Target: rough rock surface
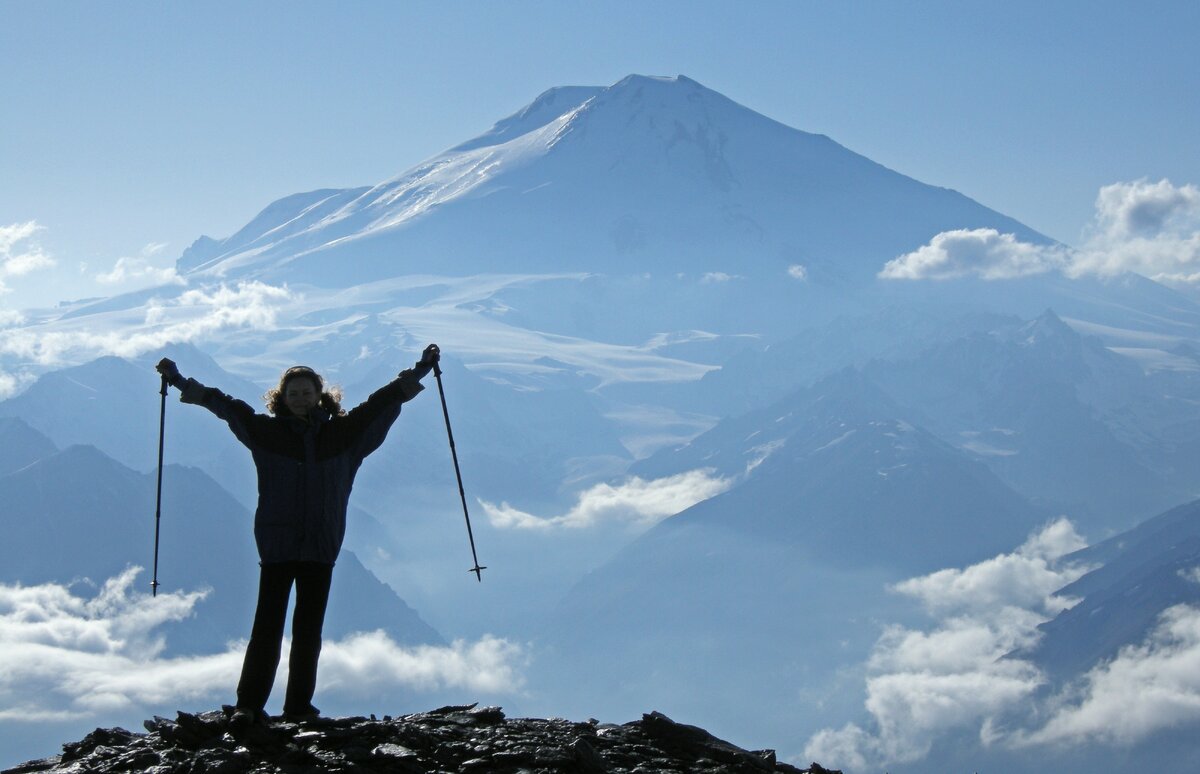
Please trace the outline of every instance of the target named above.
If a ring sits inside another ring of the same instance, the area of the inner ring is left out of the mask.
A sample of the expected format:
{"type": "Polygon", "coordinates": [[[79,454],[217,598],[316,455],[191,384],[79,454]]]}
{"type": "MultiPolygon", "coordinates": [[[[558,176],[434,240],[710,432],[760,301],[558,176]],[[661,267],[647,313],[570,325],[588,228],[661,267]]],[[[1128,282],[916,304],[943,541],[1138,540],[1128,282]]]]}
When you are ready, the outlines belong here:
{"type": "Polygon", "coordinates": [[[804,770],[776,761],[774,751],[748,751],[721,740],[697,727],[677,723],[656,711],[624,725],[549,719],[508,719],[498,707],[450,706],[433,711],[394,718],[321,718],[299,723],[277,721],[239,731],[229,725],[230,708],[198,714],[180,713],[174,721],[159,717],[145,722],[147,734],[136,734],[120,728],[97,729],[78,742],[65,744],[61,755],[20,765],[0,774],[152,772],[156,774],[226,774],[290,772],[583,772],[803,772],[833,774],[816,763],[804,770]]]}

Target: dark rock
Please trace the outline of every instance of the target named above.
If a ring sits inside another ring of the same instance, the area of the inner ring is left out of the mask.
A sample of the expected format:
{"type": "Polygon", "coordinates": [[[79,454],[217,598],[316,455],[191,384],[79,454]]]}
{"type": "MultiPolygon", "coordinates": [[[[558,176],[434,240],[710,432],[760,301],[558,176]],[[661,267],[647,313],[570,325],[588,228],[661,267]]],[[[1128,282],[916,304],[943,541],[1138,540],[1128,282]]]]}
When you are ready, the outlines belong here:
{"type": "Polygon", "coordinates": [[[621,725],[551,719],[507,719],[499,707],[482,707],[473,704],[447,707],[402,717],[319,718],[299,723],[279,721],[242,729],[230,727],[231,708],[197,714],[178,712],[175,720],[157,717],[144,723],[147,734],[135,734],[120,728],[97,729],[79,741],[66,744],[60,756],[25,763],[0,774],[41,774],[151,772],[162,774],[287,774],[302,772],[406,773],[452,771],[607,774],[678,772],[716,774],[747,772],[809,772],[813,774],[837,774],[815,763],[806,771],[777,762],[774,750],[748,751],[718,738],[703,729],[676,722],[656,711],[645,715],[641,720],[621,725]]]}

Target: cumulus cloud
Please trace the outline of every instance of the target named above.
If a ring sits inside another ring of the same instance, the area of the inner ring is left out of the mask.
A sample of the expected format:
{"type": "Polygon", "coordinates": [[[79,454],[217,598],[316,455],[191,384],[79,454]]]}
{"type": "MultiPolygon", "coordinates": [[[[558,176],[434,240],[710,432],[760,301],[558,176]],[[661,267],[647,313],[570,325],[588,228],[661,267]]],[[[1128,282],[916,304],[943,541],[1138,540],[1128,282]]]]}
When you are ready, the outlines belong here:
{"type": "MultiPolygon", "coordinates": [[[[158,704],[226,700],[239,675],[245,643],[234,642],[222,653],[182,657],[164,657],[166,642],[161,626],[187,617],[206,592],[166,593],[154,597],[131,591],[140,568],[132,568],[105,583],[94,597],[86,598],[61,585],[0,586],[0,708],[0,722],[32,722],[100,717],[105,713],[158,704]]],[[[450,687],[488,693],[519,691],[525,661],[521,647],[490,635],[474,643],[458,641],[449,646],[399,646],[381,632],[356,634],[324,645],[319,689],[352,696],[392,688],[426,691],[450,687]]]]}
{"type": "Polygon", "coordinates": [[[1153,183],[1145,180],[1110,185],[1101,189],[1096,201],[1096,213],[1089,236],[1082,249],[1075,252],[1068,273],[1073,276],[1088,274],[1110,276],[1126,272],[1135,272],[1159,281],[1175,284],[1194,284],[1200,281],[1200,189],[1193,185],[1176,186],[1166,179],[1153,183]]]}
{"type": "Polygon", "coordinates": [[[177,273],[174,267],[155,267],[151,260],[165,249],[166,243],[151,243],[143,248],[137,256],[120,257],[109,271],[96,274],[95,279],[100,283],[106,285],[124,285],[134,283],[142,284],[149,283],[154,285],[171,284],[184,284],[183,280],[177,273]]]}
{"type": "Polygon", "coordinates": [[[1165,179],[1155,182],[1144,180],[1113,184],[1101,188],[1095,203],[1095,214],[1081,247],[1075,249],[1057,245],[1036,245],[992,229],[954,230],[938,234],[926,245],[887,262],[878,277],[893,280],[945,280],[971,276],[992,280],[1011,279],[1058,270],[1070,277],[1096,276],[1105,277],[1132,272],[1169,284],[1190,285],[1200,284],[1200,188],[1190,184],[1178,186],[1165,179]]]}
{"type": "Polygon", "coordinates": [[[1030,244],[1019,240],[1012,234],[1002,234],[993,228],[947,231],[936,235],[928,244],[888,262],[878,275],[884,279],[943,280],[974,276],[989,280],[1012,279],[1046,272],[1065,267],[1067,254],[1063,248],[1030,244]]]}
{"type": "Polygon", "coordinates": [[[799,281],[806,281],[808,274],[807,269],[804,265],[798,264],[793,264],[788,267],[787,272],[788,276],[799,281]]]}
{"type": "Polygon", "coordinates": [[[728,489],[733,480],[715,476],[713,469],[702,469],[648,481],[635,476],[618,485],[604,483],[593,486],[579,495],[576,504],[564,515],[541,517],[516,509],[505,502],[499,505],[480,501],[493,527],[510,529],[588,528],[604,523],[625,523],[643,527],[651,525],[728,489]]]}
{"type": "Polygon", "coordinates": [[[1086,544],[1067,519],[1058,519],[1030,537],[1016,552],[995,557],[963,569],[947,569],[896,584],[894,590],[919,601],[930,614],[937,616],[968,614],[986,615],[1005,608],[1056,614],[1069,605],[1069,601],[1056,596],[1053,592],[1081,574],[1080,568],[1060,569],[1052,561],[1059,557],[1083,548],[1086,544]]]}
{"type": "Polygon", "coordinates": [[[1135,182],[1111,184],[1100,189],[1096,202],[1096,229],[1103,240],[1112,241],[1140,238],[1152,238],[1168,234],[1192,234],[1200,227],[1200,190],[1194,185],[1176,186],[1166,179],[1153,183],[1144,179],[1135,182]]]}
{"type": "Polygon", "coordinates": [[[0,226],[0,293],[5,293],[11,290],[5,282],[6,278],[23,276],[37,270],[53,267],[56,263],[35,240],[35,235],[45,229],[34,221],[0,226]]]}
{"type": "Polygon", "coordinates": [[[22,391],[36,380],[36,375],[24,371],[15,373],[10,373],[0,369],[0,400],[4,400],[17,394],[22,391]]]}
{"type": "Polygon", "coordinates": [[[0,330],[0,354],[14,355],[43,365],[56,365],[72,358],[81,360],[107,355],[131,357],[174,343],[190,343],[233,330],[274,330],[281,306],[296,297],[289,289],[252,281],[229,287],[223,284],[217,287],[190,289],[171,299],[153,300],[147,304],[141,325],[133,322],[102,331],[88,321],[71,328],[63,325],[49,331],[30,326],[0,330]]]}
{"type": "Polygon", "coordinates": [[[917,600],[934,621],[927,631],[890,625],[877,643],[867,665],[866,706],[874,725],[870,729],[851,723],[839,729],[823,729],[809,740],[804,755],[853,769],[918,760],[927,753],[938,736],[957,730],[976,729],[985,743],[992,743],[1014,708],[1031,699],[1044,680],[1033,664],[1003,656],[1036,642],[1038,626],[1070,604],[1053,593],[1079,577],[1086,568],[1061,564],[1060,557],[1084,544],[1070,523],[1062,518],[1034,534],[1020,549],[962,569],[948,569],[895,584],[893,591],[917,600]]]}
{"type": "Polygon", "coordinates": [[[1023,746],[1051,743],[1076,745],[1095,741],[1129,744],[1143,739],[1160,730],[1200,722],[1200,609],[1187,605],[1177,605],[1162,612],[1157,627],[1142,644],[1125,647],[1113,661],[1095,667],[1086,677],[1081,699],[1076,702],[1075,690],[1050,702],[1052,715],[1044,726],[1032,732],[1021,732],[1014,741],[1023,746]]]}

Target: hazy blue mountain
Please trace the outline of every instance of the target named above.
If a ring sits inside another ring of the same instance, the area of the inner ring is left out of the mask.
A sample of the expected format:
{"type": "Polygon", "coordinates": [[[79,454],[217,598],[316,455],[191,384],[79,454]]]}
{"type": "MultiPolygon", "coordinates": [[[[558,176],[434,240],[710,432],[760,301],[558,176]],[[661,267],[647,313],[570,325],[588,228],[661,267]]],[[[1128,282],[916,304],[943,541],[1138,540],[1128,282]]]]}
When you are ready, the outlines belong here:
{"type": "Polygon", "coordinates": [[[632,468],[642,476],[657,476],[710,467],[723,477],[738,479],[730,491],[699,504],[669,521],[673,524],[695,521],[736,524],[738,530],[797,544],[808,558],[833,554],[843,566],[878,566],[912,574],[991,556],[1020,541],[1044,514],[999,481],[986,467],[907,420],[911,416],[861,373],[848,368],[765,409],[727,419],[681,448],[663,451],[632,468]]]}
{"type": "Polygon", "coordinates": [[[1043,635],[1037,646],[1025,655],[1060,680],[1073,679],[1100,662],[1114,658],[1123,646],[1142,644],[1164,610],[1176,604],[1200,605],[1200,579],[1189,576],[1200,566],[1200,501],[1194,501],[1149,519],[1130,530],[1068,556],[1064,560],[1099,566],[1058,593],[1081,601],[1040,627],[1043,635]]]}
{"type": "Polygon", "coordinates": [[[58,449],[51,440],[35,430],[22,419],[13,417],[2,417],[0,421],[0,476],[8,474],[55,453],[58,449]]]}
{"type": "Polygon", "coordinates": [[[1137,362],[1106,347],[1098,338],[1078,334],[1050,310],[1034,320],[976,332],[937,345],[912,358],[870,363],[866,372],[900,403],[912,409],[919,422],[956,446],[976,455],[1015,489],[1054,510],[1064,512],[1092,531],[1124,526],[1186,499],[1200,482],[1200,459],[1194,442],[1179,443],[1181,425],[1195,427],[1199,417],[1200,380],[1177,372],[1147,373],[1137,362]]]}
{"type": "Polygon", "coordinates": [[[678,390],[680,406],[728,417],[764,407],[821,378],[847,367],[861,367],[876,359],[893,360],[915,357],[933,345],[954,340],[974,331],[988,331],[1019,318],[980,311],[962,305],[948,304],[944,306],[887,306],[858,315],[842,315],[827,323],[778,339],[763,338],[743,339],[735,353],[695,383],[678,390]]]}
{"type": "Polygon", "coordinates": [[[722,422],[681,449],[661,452],[634,467],[641,475],[654,476],[704,467],[736,480],[731,489],[660,523],[573,587],[548,622],[548,660],[557,676],[584,671],[593,691],[607,681],[616,687],[605,700],[622,709],[663,695],[700,718],[718,717],[743,732],[752,707],[768,703],[794,723],[819,722],[819,714],[835,707],[852,712],[858,699],[837,674],[838,665],[865,659],[883,616],[899,616],[897,601],[885,592],[886,584],[916,574],[985,558],[1015,546],[1045,515],[1006,487],[984,466],[903,418],[903,412],[858,372],[847,370],[766,409],[722,422]],[[723,707],[714,706],[710,697],[720,695],[723,707]]]}
{"type": "MultiPolygon", "coordinates": [[[[72,582],[86,578],[98,584],[135,564],[146,568],[140,579],[147,591],[152,577],[156,476],[127,468],[91,446],[74,446],[0,478],[0,526],[7,538],[0,542],[0,580],[27,584],[72,582]]],[[[169,644],[173,652],[215,652],[229,640],[247,637],[254,608],[259,566],[252,536],[253,516],[200,470],[172,465],[164,469],[159,575],[160,591],[212,589],[207,599],[199,603],[194,617],[172,626],[169,644]]],[[[356,631],[384,630],[400,643],[441,643],[441,638],[391,590],[367,571],[352,553],[344,552],[336,570],[326,630],[330,638],[356,631]]]]}
{"type": "MultiPolygon", "coordinates": [[[[161,403],[160,378],[153,366],[164,355],[177,360],[183,373],[219,387],[261,407],[262,389],[221,369],[212,358],[190,345],[177,345],[136,360],[105,356],[81,365],[47,373],[19,395],[0,402],[0,416],[19,417],[63,448],[73,445],[93,445],[122,464],[142,472],[157,468],[158,436],[161,403]]],[[[204,411],[180,406],[178,390],[170,389],[167,399],[164,462],[202,467],[247,505],[253,505],[255,486],[253,468],[249,455],[223,424],[204,411]]]]}

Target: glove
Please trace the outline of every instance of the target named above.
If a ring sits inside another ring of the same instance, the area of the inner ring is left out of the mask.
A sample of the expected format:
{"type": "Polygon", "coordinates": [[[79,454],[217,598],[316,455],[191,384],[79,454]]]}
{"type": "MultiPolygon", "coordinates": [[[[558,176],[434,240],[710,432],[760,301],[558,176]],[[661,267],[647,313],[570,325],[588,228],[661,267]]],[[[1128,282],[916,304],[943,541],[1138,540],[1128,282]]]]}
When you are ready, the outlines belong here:
{"type": "Polygon", "coordinates": [[[166,379],[167,383],[177,388],[181,389],[185,381],[174,362],[168,358],[164,358],[156,365],[156,369],[160,375],[166,379]]]}
{"type": "Polygon", "coordinates": [[[425,349],[422,354],[421,360],[416,363],[412,370],[417,379],[420,380],[430,372],[440,360],[440,348],[435,344],[430,344],[425,349]]]}

